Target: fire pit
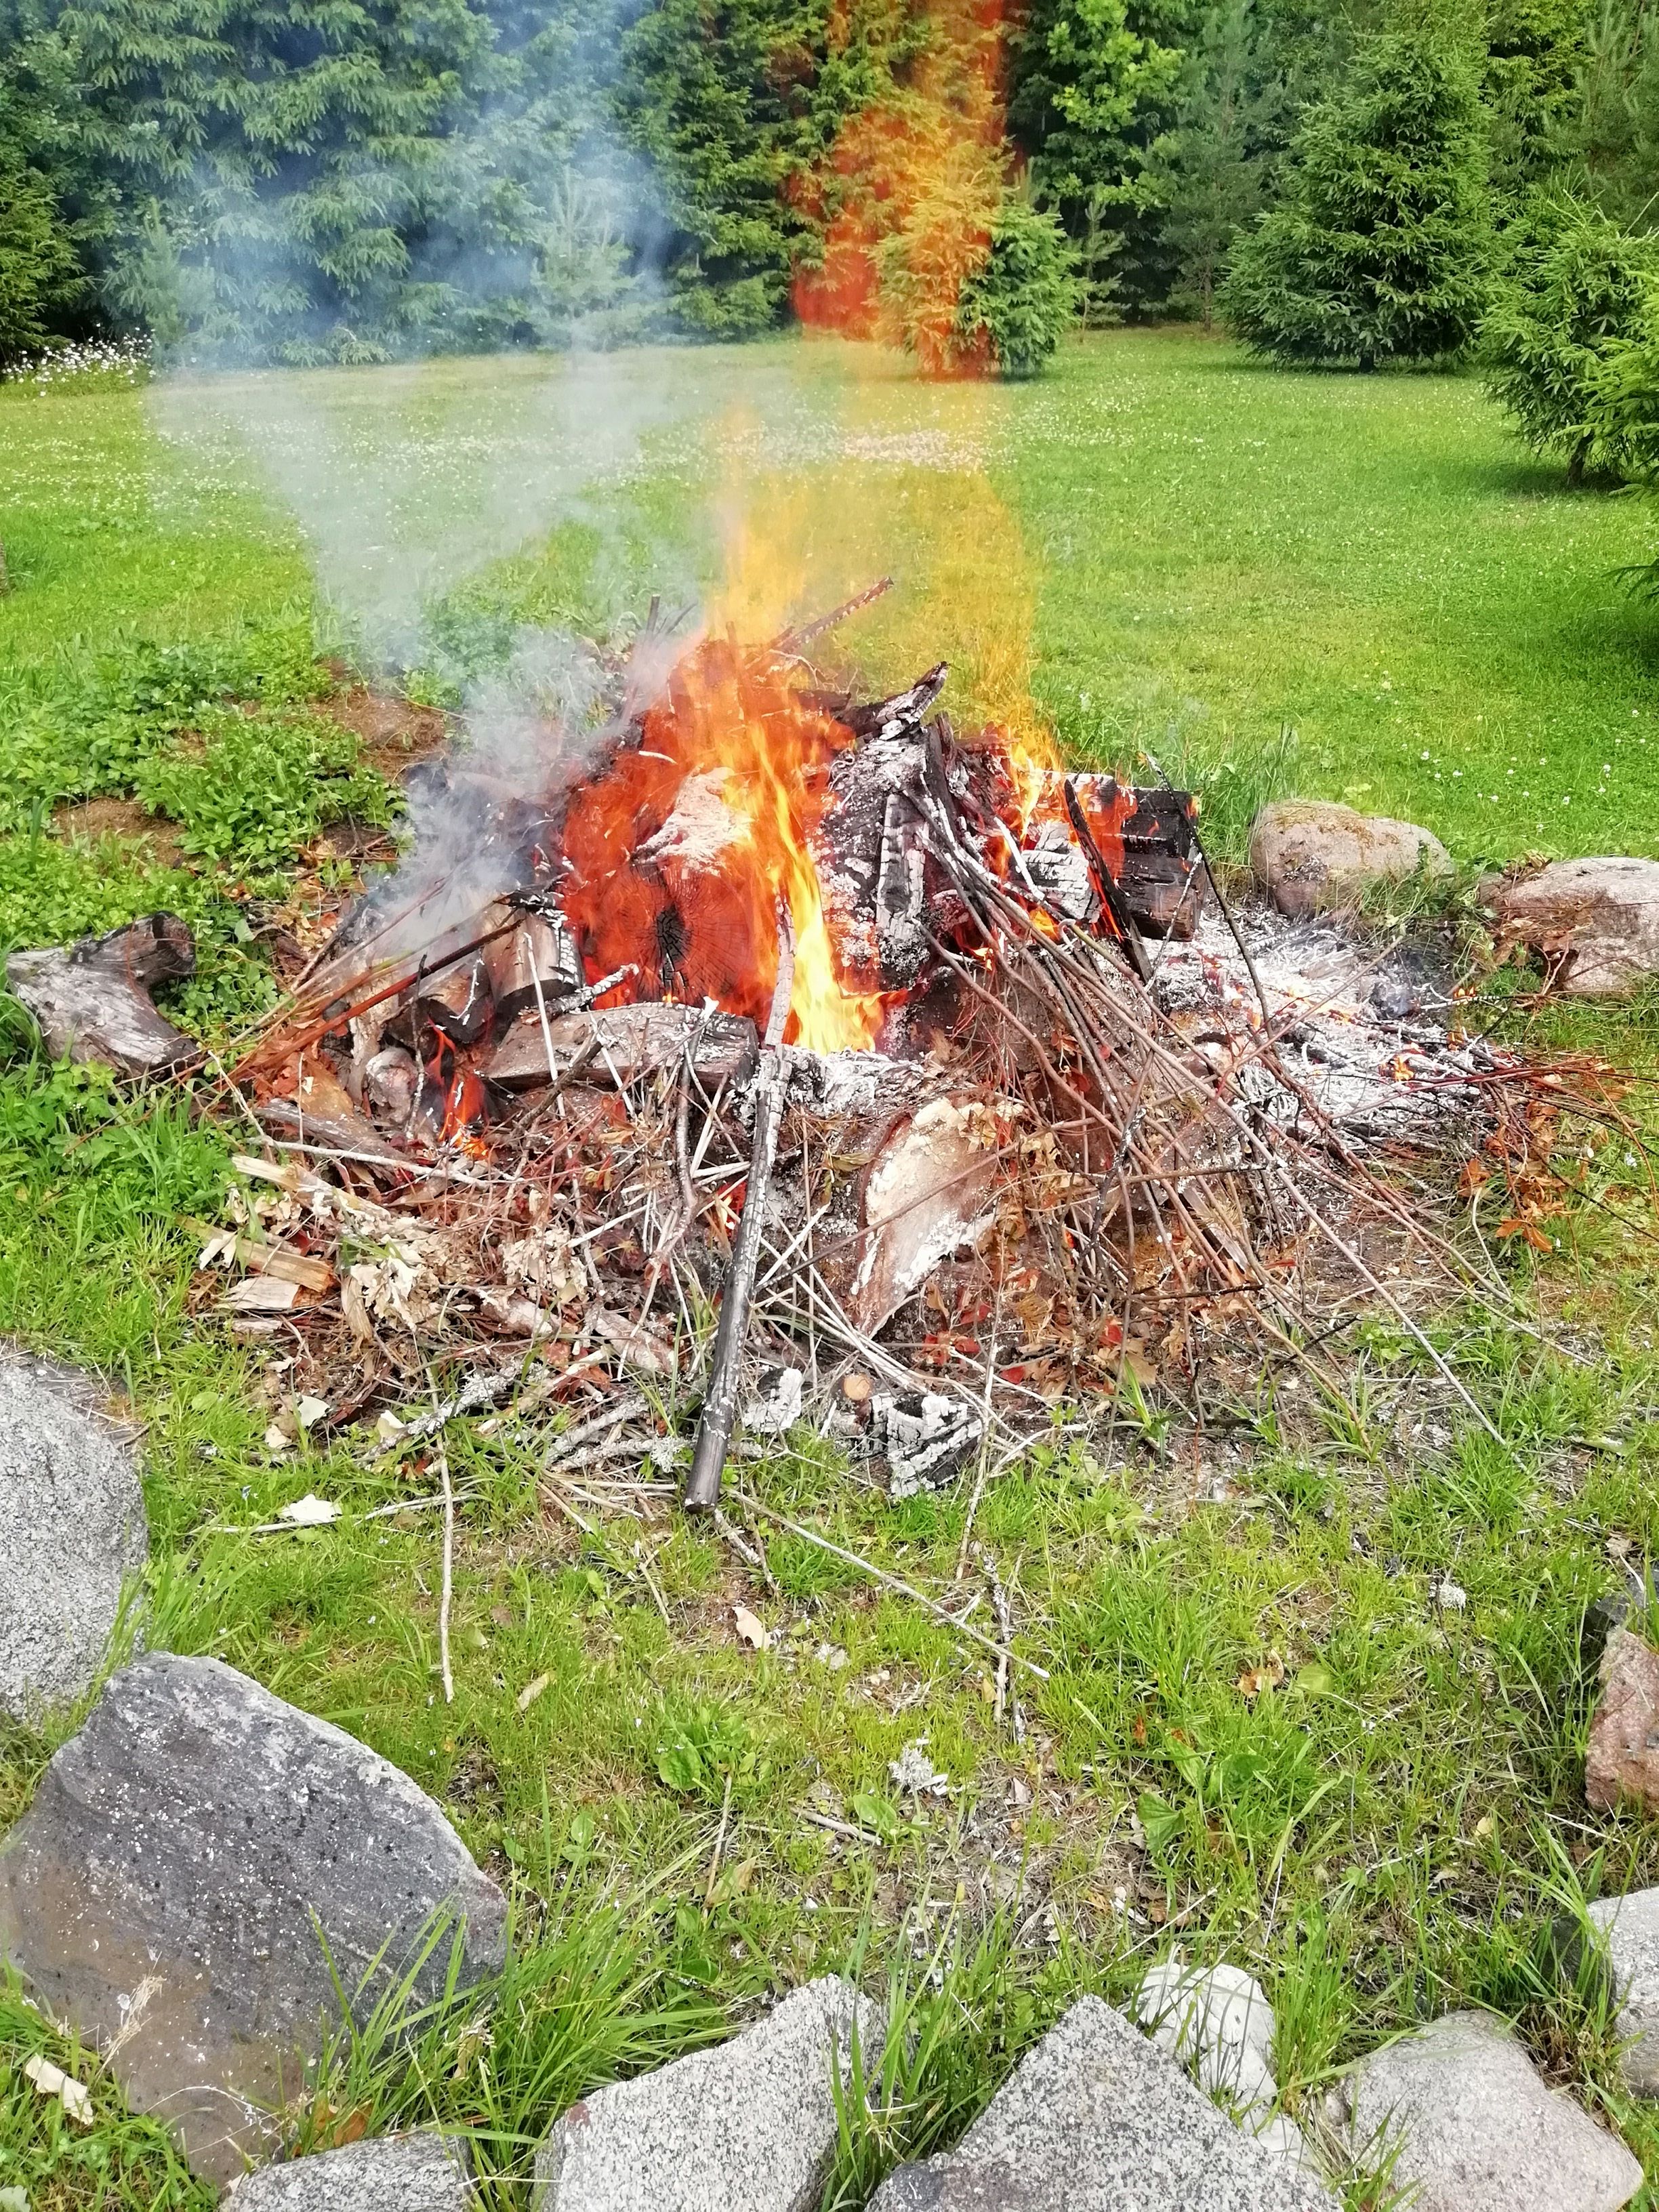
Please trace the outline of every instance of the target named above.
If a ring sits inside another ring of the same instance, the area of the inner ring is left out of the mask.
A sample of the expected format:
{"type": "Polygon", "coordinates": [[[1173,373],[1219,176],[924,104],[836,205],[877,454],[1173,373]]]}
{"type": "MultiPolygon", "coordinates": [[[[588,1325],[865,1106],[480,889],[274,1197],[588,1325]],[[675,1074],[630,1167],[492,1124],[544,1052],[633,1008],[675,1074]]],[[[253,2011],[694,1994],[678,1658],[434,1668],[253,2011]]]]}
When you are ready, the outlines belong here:
{"type": "Polygon", "coordinates": [[[599,710],[532,732],[534,774],[504,782],[464,752],[428,769],[411,797],[412,850],[356,905],[228,1079],[288,1164],[245,1158],[256,1195],[213,1256],[251,1269],[230,1293],[245,1330],[301,1326],[309,1360],[355,1362],[356,1381],[326,1389],[331,1419],[368,1408],[441,1358],[467,1360],[475,1404],[523,1384],[567,1397],[630,1370],[662,1407],[702,1399],[688,1502],[712,1504],[732,1437],[815,1420],[870,1456],[896,1493],[1007,1461],[1073,1407],[1111,1409],[1155,1382],[1193,1395],[1248,1395],[1264,1346],[1290,1357],[1365,1305],[1423,1337],[1417,1309],[1471,1279],[1455,1239],[1449,1165],[1501,1156],[1516,1176],[1549,1146],[1553,1110],[1525,1063],[1449,1029],[1433,991],[1330,930],[1236,917],[1207,865],[1190,795],[1081,773],[951,721],[942,665],[895,696],[865,702],[823,681],[805,654],[827,623],[750,647],[727,634],[676,643],[653,617],[629,653],[599,665],[599,710]]]}

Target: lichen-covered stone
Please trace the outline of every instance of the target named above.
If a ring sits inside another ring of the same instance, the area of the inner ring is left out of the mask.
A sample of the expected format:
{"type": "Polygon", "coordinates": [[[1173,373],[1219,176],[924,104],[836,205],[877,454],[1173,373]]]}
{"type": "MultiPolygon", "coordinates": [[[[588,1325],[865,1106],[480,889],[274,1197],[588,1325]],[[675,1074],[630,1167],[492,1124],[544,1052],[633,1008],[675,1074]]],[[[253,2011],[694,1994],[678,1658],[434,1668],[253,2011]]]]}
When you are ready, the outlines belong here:
{"type": "Polygon", "coordinates": [[[1623,1627],[1615,1627],[1607,1638],[1600,1664],[1598,1695],[1591,1719],[1586,1752],[1585,1796],[1591,1807],[1608,1811],[1625,1802],[1650,1809],[1659,1803],[1659,1656],[1640,1638],[1623,1627]]]}
{"type": "Polygon", "coordinates": [[[1629,2150],[1568,2096],[1547,2087],[1510,2032],[1486,2014],[1467,2012],[1445,2016],[1419,2033],[1378,2048],[1343,2079],[1331,2101],[1332,2118],[1367,2161],[1395,2153],[1390,2184],[1417,2212],[1619,2212],[1643,2185],[1643,2169],[1629,2150]]]}
{"type": "Polygon", "coordinates": [[[1250,831],[1249,858],[1252,872],[1281,913],[1298,918],[1322,908],[1350,902],[1370,884],[1406,879],[1420,871],[1431,878],[1449,876],[1454,866],[1443,843],[1425,829],[1387,817],[1362,815],[1350,806],[1331,802],[1293,799],[1272,803],[1258,812],[1250,831]]]}
{"type": "Polygon", "coordinates": [[[796,1990],[766,2019],[720,2045],[588,2095],[561,2118],[538,2153],[532,2212],[816,2212],[836,2142],[837,2123],[832,2084],[836,2066],[847,2081],[854,2018],[867,2064],[878,2058],[884,2030],[880,2009],[838,1978],[828,1976],[796,1990]]]}
{"type": "Polygon", "coordinates": [[[1659,2098],[1659,1887],[1648,1889],[1592,1903],[1588,1911],[1592,1923],[1604,1933],[1619,2003],[1617,2032],[1624,2045],[1620,2066],[1627,2084],[1639,2096],[1659,2098]]]}
{"type": "Polygon", "coordinates": [[[1626,857],[1600,857],[1553,862],[1517,879],[1493,878],[1482,889],[1500,956],[1517,945],[1528,948],[1551,967],[1558,990],[1568,996],[1626,996],[1659,970],[1659,860],[1626,857]]]}
{"type": "Polygon", "coordinates": [[[477,2202],[464,2148],[434,2134],[422,2131],[362,2141],[341,2148],[263,2168],[238,2185],[229,2202],[230,2212],[473,2212],[477,2202]]]}
{"type": "Polygon", "coordinates": [[[953,2152],[896,2170],[874,2197],[869,2212],[1335,2212],[1335,2201],[1320,2183],[1239,2129],[1161,2051],[1119,2014],[1096,1998],[1085,1998],[1073,2007],[1024,2061],[953,2152]]]}

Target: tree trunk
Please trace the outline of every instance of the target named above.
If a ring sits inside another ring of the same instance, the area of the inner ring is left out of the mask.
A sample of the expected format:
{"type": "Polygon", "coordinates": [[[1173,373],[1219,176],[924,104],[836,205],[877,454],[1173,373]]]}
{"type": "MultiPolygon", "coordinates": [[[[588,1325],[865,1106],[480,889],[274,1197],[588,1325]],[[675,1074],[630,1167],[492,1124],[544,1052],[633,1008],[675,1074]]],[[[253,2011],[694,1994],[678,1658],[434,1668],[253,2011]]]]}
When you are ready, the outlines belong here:
{"type": "Polygon", "coordinates": [[[1580,438],[1569,459],[1565,479],[1566,488],[1574,491],[1582,488],[1587,459],[1592,442],[1591,434],[1587,432],[1580,438]]]}

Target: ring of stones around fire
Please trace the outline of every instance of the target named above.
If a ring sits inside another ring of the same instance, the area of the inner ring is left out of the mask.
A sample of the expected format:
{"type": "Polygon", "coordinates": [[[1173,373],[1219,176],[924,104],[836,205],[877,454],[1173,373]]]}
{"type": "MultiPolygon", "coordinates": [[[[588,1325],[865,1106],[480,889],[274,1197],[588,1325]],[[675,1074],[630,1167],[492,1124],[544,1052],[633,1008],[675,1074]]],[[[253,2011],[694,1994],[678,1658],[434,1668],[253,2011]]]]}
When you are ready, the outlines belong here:
{"type": "MultiPolygon", "coordinates": [[[[115,1671],[0,1850],[0,1945],[44,2009],[94,2047],[131,2106],[165,2118],[200,2176],[232,2188],[238,2212],[459,2212],[476,2203],[465,2141],[416,2130],[283,2162],[280,2114],[314,2057],[333,1988],[321,1943],[363,2009],[413,1960],[417,1990],[434,1995],[456,1946],[462,1984],[485,1982],[504,1957],[506,1903],[429,1797],[384,1759],[216,1661],[150,1654],[115,1671]]],[[[1188,1968],[1174,1955],[1148,1971],[1130,2019],[1092,1996],[1077,2001],[1026,2056],[958,2144],[887,2178],[873,2212],[963,2212],[993,2203],[1010,2212],[1312,2212],[1335,2205],[1322,2160],[1393,2157],[1392,2179],[1424,2212],[1615,2212],[1643,2184],[1637,2160],[1568,2096],[1547,2087],[1505,2026],[1483,2013],[1449,2014],[1362,2059],[1299,2128],[1277,2107],[1268,1999],[1237,1967],[1188,1968]]],[[[764,2019],[724,2044],[586,2096],[558,2118],[536,2154],[533,2203],[540,2211],[812,2212],[836,2147],[836,2070],[879,2048],[886,2024],[874,2002],[834,1976],[795,1989],[764,2019]]],[[[27,1559],[0,1534],[0,1702],[24,1716],[89,1686],[144,1540],[131,1445],[93,1407],[88,1382],[45,1362],[0,1358],[0,1532],[27,1524],[27,1559]]],[[[1606,1638],[1587,1782],[1593,1804],[1632,1791],[1659,1802],[1659,1659],[1623,1623],[1646,1595],[1632,1589],[1594,1610],[1590,1630],[1606,1638]]],[[[1659,2094],[1659,1891],[1593,1908],[1621,2000],[1626,2082],[1639,2094],[1659,2094]]]]}

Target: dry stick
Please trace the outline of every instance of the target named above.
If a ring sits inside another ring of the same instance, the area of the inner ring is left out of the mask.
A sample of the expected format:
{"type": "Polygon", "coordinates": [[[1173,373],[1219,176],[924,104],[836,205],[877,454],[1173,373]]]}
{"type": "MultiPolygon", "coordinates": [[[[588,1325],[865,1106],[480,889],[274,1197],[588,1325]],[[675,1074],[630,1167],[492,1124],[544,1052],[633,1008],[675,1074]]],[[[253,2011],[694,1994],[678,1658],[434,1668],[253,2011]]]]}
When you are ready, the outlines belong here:
{"type": "MultiPolygon", "coordinates": [[[[999,1662],[994,1714],[995,1723],[1000,1728],[1005,1710],[1011,1706],[1016,1743],[1023,1746],[1025,1731],[1024,1720],[1017,1693],[1012,1693],[1006,1662],[999,1662]]],[[[1004,1647],[1011,1646],[1012,1632],[1012,1607],[993,1554],[986,1554],[988,1578],[1004,1647]]]]}
{"type": "Polygon", "coordinates": [[[722,1809],[704,1893],[703,1907],[706,1913],[711,1907],[726,1834],[732,1801],[732,1777],[729,1769],[726,1779],[722,1809]]]}
{"type": "Polygon", "coordinates": [[[986,1482],[990,1444],[993,1390],[1000,1316],[1001,1286],[999,1283],[987,1361],[981,1425],[981,1437],[975,1481],[967,1511],[956,1565],[955,1580],[961,1583],[965,1573],[973,1524],[986,1482]]]}
{"type": "Polygon", "coordinates": [[[687,1510],[708,1510],[715,1504],[736,1419],[742,1355],[764,1228],[764,1213],[787,1088],[782,1040],[793,988],[794,957],[793,921],[786,900],[778,899],[778,964],[773,997],[756,1084],[755,1128],[744,1204],[726,1284],[712,1354],[709,1382],[684,1501],[687,1510]]]}
{"type": "Polygon", "coordinates": [[[455,1511],[454,1498],[447,1455],[440,1431],[436,1446],[443,1500],[443,1526],[441,1598],[439,1617],[439,1638],[441,1680],[446,1705],[453,1704],[454,1690],[450,1645],[450,1613],[452,1606],[455,1511]]]}
{"type": "Polygon", "coordinates": [[[747,1510],[760,1514],[791,1533],[921,1606],[944,1626],[978,1644],[994,1656],[1006,1659],[1046,1682],[1049,1678],[1049,1671],[974,1629],[914,1586],[762,1503],[748,1492],[738,1492],[738,1495],[747,1510]]]}
{"type": "Polygon", "coordinates": [[[714,1516],[716,1527],[738,1557],[759,1573],[769,1592],[775,1596],[780,1595],[779,1587],[772,1572],[763,1547],[757,1535],[752,1546],[746,1536],[739,1532],[726,1514],[717,1507],[714,1516]]]}

